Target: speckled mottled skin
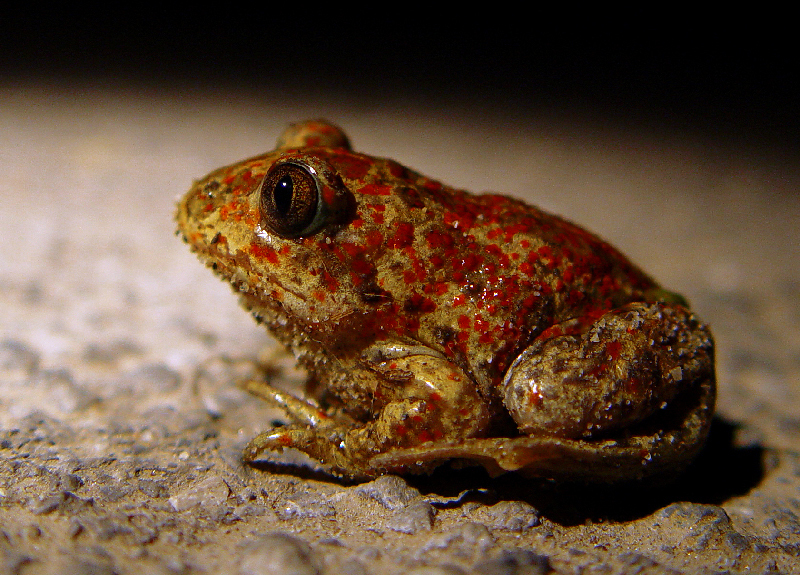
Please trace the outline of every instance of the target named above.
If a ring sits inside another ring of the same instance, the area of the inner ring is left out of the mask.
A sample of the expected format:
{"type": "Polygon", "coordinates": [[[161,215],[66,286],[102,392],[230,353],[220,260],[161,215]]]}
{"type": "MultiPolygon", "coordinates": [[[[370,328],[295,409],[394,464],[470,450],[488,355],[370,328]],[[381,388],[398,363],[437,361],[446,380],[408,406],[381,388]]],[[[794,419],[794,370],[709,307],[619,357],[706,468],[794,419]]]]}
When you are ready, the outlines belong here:
{"type": "Polygon", "coordinates": [[[306,452],[338,476],[365,478],[389,472],[423,472],[451,458],[483,464],[492,474],[513,470],[540,476],[606,480],[629,479],[680,467],[696,453],[706,436],[715,398],[713,343],[709,330],[693,316],[680,296],[664,290],[608,244],[571,223],[503,195],[472,195],[426,178],[393,161],[354,153],[341,130],[320,120],[290,126],[279,139],[277,150],[213,172],[195,184],[178,206],[179,232],[201,258],[240,292],[243,305],[298,357],[309,372],[324,409],[256,381],[246,384],[252,392],[285,409],[295,423],[257,436],[244,455],[251,462],[265,451],[293,447],[306,452]]]}

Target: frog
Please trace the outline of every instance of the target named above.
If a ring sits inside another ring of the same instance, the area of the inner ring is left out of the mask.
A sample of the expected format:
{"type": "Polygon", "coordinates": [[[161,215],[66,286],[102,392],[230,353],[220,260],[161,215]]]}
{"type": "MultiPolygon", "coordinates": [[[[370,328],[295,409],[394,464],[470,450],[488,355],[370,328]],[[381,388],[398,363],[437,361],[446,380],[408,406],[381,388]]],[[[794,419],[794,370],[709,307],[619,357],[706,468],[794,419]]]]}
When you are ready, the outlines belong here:
{"type": "Polygon", "coordinates": [[[360,482],[386,474],[424,474],[448,462],[452,467],[481,466],[493,477],[507,472],[547,480],[617,482],[671,474],[687,466],[703,446],[713,416],[716,391],[713,337],[708,326],[695,316],[682,296],[663,288],[606,241],[563,218],[545,212],[518,199],[494,193],[475,194],[440,183],[393,160],[357,153],[342,129],[324,119],[293,123],[279,136],[276,149],[214,171],[196,182],[177,205],[177,233],[203,261],[238,293],[242,306],[292,353],[309,376],[304,393],[289,393],[263,379],[241,382],[242,387],[286,413],[286,419],[256,436],[244,449],[243,460],[253,465],[287,449],[300,450],[332,476],[360,482]]]}

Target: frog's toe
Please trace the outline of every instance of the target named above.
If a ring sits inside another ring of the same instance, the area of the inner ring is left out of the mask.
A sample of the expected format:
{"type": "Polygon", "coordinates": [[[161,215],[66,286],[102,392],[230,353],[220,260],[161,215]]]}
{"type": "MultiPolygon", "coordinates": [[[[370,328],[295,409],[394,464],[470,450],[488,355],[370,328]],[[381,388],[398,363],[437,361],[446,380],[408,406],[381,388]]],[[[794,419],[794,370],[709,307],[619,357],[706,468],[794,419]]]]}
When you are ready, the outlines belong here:
{"type": "Polygon", "coordinates": [[[322,427],[328,425],[335,425],[326,411],[309,402],[274,387],[263,381],[254,380],[240,382],[240,387],[252,394],[266,401],[275,407],[282,410],[296,423],[314,427],[322,427]]]}
{"type": "Polygon", "coordinates": [[[282,452],[287,449],[295,449],[305,454],[318,463],[321,468],[335,476],[353,480],[360,480],[374,477],[361,462],[349,456],[345,448],[343,439],[344,431],[340,430],[326,429],[323,434],[317,429],[299,426],[287,426],[262,433],[249,442],[243,453],[243,458],[246,463],[253,463],[263,458],[267,452],[282,452]]]}
{"type": "Polygon", "coordinates": [[[293,427],[289,426],[276,429],[266,432],[260,434],[250,441],[243,452],[243,457],[245,461],[249,463],[258,460],[263,453],[270,451],[282,451],[287,448],[292,448],[304,451],[314,442],[314,434],[313,430],[306,428],[293,427]]]}

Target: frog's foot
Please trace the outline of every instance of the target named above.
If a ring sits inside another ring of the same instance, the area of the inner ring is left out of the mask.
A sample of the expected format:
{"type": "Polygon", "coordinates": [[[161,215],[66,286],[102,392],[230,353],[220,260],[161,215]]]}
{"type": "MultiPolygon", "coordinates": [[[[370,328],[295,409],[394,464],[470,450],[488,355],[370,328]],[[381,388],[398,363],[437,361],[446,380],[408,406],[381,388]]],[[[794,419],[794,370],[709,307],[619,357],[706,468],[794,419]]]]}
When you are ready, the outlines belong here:
{"type": "Polygon", "coordinates": [[[504,378],[504,403],[523,434],[578,439],[606,437],[618,430],[625,430],[670,407],[673,400],[685,391],[696,388],[704,382],[710,382],[712,394],[707,398],[713,408],[714,377],[713,343],[709,330],[682,306],[663,303],[635,303],[610,311],[588,324],[575,320],[548,330],[515,360],[504,378]]]}
{"type": "Polygon", "coordinates": [[[260,381],[247,381],[242,384],[243,388],[278,408],[284,410],[293,423],[260,434],[250,441],[243,453],[244,462],[256,462],[265,452],[274,451],[280,452],[289,448],[299,450],[319,462],[323,468],[335,475],[350,478],[364,478],[363,465],[349,457],[344,448],[344,440],[348,432],[353,426],[353,422],[343,416],[333,417],[318,407],[260,381]]]}
{"type": "Polygon", "coordinates": [[[344,435],[340,429],[329,429],[327,435],[319,429],[306,428],[290,425],[259,434],[246,447],[243,453],[244,462],[251,463],[258,461],[265,452],[280,452],[286,449],[295,449],[304,453],[318,462],[323,469],[333,475],[355,480],[366,479],[373,476],[365,471],[365,465],[350,458],[343,448],[344,435]]]}

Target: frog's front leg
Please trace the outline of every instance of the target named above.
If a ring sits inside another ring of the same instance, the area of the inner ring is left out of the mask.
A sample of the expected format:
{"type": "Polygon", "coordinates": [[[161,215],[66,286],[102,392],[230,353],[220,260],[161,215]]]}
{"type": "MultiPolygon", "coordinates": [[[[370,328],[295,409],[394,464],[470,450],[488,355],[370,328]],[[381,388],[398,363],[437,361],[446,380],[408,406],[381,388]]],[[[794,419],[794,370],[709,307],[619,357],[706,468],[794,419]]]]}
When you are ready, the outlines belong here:
{"type": "Polygon", "coordinates": [[[378,383],[372,401],[382,406],[370,421],[356,422],[338,415],[332,416],[309,403],[289,395],[261,382],[248,382],[245,387],[254,394],[285,410],[296,424],[262,433],[249,444],[244,453],[245,461],[255,461],[264,451],[295,448],[317,460],[334,473],[352,478],[370,477],[381,473],[369,464],[374,456],[398,448],[409,448],[432,441],[453,441],[485,435],[492,421],[491,403],[481,396],[474,382],[459,368],[445,358],[426,354],[418,354],[370,362],[369,371],[378,383]]]}
{"type": "Polygon", "coordinates": [[[342,417],[332,418],[325,411],[310,403],[295,397],[264,382],[252,380],[243,383],[242,387],[276,407],[284,410],[295,423],[262,433],[249,442],[242,455],[246,462],[255,462],[264,451],[279,451],[285,448],[298,449],[332,469],[346,475],[357,475],[357,469],[352,466],[340,447],[350,425],[342,417]]]}
{"type": "Polygon", "coordinates": [[[588,325],[584,321],[574,320],[547,330],[517,358],[508,371],[503,383],[504,403],[522,432],[528,435],[547,435],[566,438],[585,438],[601,435],[608,430],[628,428],[669,405],[682,392],[714,379],[713,343],[709,330],[682,306],[663,303],[633,303],[606,313],[588,325]]]}

